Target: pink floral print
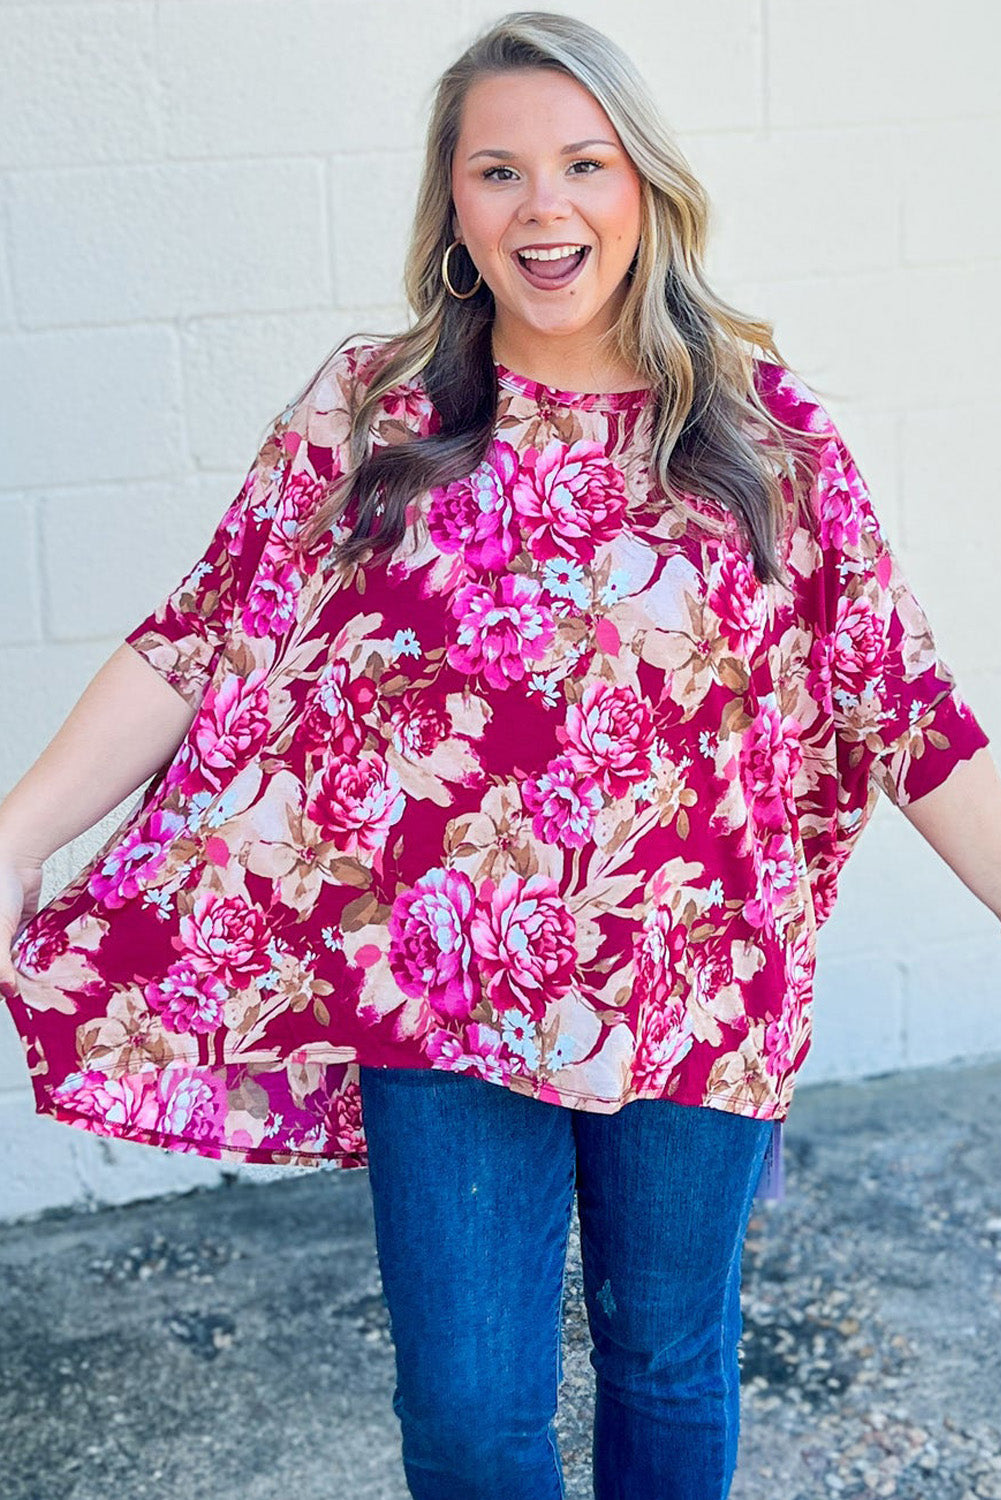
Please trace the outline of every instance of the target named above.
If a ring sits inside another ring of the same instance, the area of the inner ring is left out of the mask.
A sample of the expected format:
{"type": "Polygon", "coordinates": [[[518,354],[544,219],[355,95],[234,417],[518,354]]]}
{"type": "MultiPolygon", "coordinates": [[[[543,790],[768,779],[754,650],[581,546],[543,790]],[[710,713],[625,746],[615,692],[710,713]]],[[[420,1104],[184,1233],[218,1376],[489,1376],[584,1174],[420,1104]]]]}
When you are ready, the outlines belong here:
{"type": "Polygon", "coordinates": [[[622,797],[634,783],[646,780],[650,771],[650,753],[653,737],[653,721],[647,704],[629,687],[613,685],[606,681],[596,681],[587,687],[580,702],[570,705],[560,738],[566,747],[567,758],[577,771],[594,776],[602,790],[614,798],[622,797]]]}
{"type": "Polygon", "coordinates": [[[414,996],[425,997],[441,1017],[468,1017],[479,997],[478,977],[474,974],[471,930],[476,894],[472,883],[463,872],[433,868],[398,899],[389,918],[391,941],[389,964],[402,990],[414,996]]]}
{"type": "MultiPolygon", "coordinates": [[[[839,876],[882,793],[901,806],[931,790],[988,738],[963,699],[884,535],[860,472],[828,412],[791,371],[756,362],[758,393],[781,420],[818,438],[811,491],[818,529],[789,524],[782,582],[760,585],[732,518],[711,497],[690,497],[725,523],[718,536],[665,514],[648,463],[653,414],[650,392],[559,392],[498,365],[497,427],[483,460],[468,477],[413,497],[407,538],[390,559],[346,570],[327,566],[332,531],[306,549],[300,535],[328,480],[345,471],[349,386],[365,379],[374,344],[343,349],[272,428],[242,487],[189,572],[125,639],[190,705],[189,733],[101,849],[23,928],[13,946],[19,985],[10,1000],[41,1112],[85,1130],[228,1160],[367,1165],[358,1065],[455,1069],[555,1104],[609,1113],[638,1098],[660,1098],[782,1122],[810,1044],[817,932],[835,906],[839,876]]],[[[432,433],[440,420],[418,378],[387,394],[372,426],[373,442],[432,433]]]]}
{"type": "Polygon", "coordinates": [[[539,583],[522,575],[506,574],[494,588],[478,583],[468,583],[458,591],[452,603],[452,610],[460,622],[456,638],[448,649],[448,662],[461,672],[473,676],[481,674],[492,688],[507,688],[525,677],[531,663],[542,659],[553,639],[555,627],[551,613],[541,597],[542,591],[539,583]]]}
{"type": "Polygon", "coordinates": [[[611,540],[619,529],[626,502],[623,472],[608,459],[600,443],[581,440],[568,445],[554,438],[541,453],[530,447],[523,457],[512,491],[530,555],[539,561],[568,556],[582,563],[590,562],[599,544],[611,540]]]}

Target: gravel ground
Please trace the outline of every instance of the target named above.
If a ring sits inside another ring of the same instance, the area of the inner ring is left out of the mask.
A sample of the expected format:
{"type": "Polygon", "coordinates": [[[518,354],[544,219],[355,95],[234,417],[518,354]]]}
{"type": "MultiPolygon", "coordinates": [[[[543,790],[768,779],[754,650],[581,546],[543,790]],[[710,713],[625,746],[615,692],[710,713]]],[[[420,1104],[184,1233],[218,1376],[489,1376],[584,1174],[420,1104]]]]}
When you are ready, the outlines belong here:
{"type": "Polygon", "coordinates": [[[995,1500],[1001,1492],[1001,1070],[997,1066],[936,1070],[805,1092],[789,1116],[790,1198],[762,1206],[750,1225],[744,1256],[743,1427],[741,1462],[732,1500],[754,1500],[767,1494],[795,1500],[892,1496],[907,1500],[995,1500]]]}
{"type": "MultiPolygon", "coordinates": [[[[407,1500],[392,1410],[393,1351],[375,1255],[366,1173],[315,1172],[87,1213],[57,1213],[0,1229],[0,1497],[7,1500],[205,1500],[407,1500]]],[[[1001,1062],[975,1068],[948,1068],[799,1090],[786,1129],[787,1199],[757,1204],[743,1254],[742,1448],[731,1500],[1001,1499],[1001,1062]]],[[[566,1285],[564,1375],[558,1421],[569,1500],[589,1500],[593,1385],[575,1218],[566,1285]]]]}

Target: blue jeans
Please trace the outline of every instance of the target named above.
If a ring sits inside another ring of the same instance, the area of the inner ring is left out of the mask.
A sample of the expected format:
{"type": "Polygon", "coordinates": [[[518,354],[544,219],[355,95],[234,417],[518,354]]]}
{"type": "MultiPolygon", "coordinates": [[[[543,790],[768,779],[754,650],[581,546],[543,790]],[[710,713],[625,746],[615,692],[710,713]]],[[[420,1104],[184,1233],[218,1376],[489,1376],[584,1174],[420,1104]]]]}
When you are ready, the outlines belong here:
{"type": "Polygon", "coordinates": [[[564,1475],[554,1425],[562,1373],[562,1315],[565,1261],[576,1190],[584,1287],[596,1382],[592,1455],[595,1500],[726,1500],[736,1466],[738,1438],[741,1253],[756,1186],[771,1133],[771,1122],[666,1100],[634,1100],[612,1115],[587,1112],[533,1099],[466,1072],[360,1067],[378,1259],[397,1358],[393,1408],[401,1424],[403,1468],[415,1500],[549,1500],[564,1496],[564,1475]]]}

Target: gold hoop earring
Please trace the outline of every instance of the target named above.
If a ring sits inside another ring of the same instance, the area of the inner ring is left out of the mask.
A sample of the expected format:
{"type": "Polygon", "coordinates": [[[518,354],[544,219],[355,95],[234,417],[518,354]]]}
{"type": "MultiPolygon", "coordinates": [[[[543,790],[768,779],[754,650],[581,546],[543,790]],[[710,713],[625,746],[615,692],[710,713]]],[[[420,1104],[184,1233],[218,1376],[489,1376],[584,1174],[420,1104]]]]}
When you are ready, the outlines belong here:
{"type": "Polygon", "coordinates": [[[458,293],[450,282],[448,271],[448,258],[451,252],[461,241],[456,238],[446,249],[442,257],[441,274],[448,291],[459,300],[465,300],[475,294],[482,282],[482,274],[478,273],[476,282],[470,290],[465,293],[458,293]]]}

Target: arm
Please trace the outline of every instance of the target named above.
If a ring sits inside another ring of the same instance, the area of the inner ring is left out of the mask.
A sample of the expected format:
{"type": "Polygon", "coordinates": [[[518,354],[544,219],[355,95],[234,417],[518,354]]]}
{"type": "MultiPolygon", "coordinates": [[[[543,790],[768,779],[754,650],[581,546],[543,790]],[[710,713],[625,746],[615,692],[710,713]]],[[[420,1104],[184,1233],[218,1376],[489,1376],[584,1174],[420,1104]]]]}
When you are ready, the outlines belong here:
{"type": "Polygon", "coordinates": [[[40,865],[48,856],[100,820],[172,758],[194,718],[194,708],[129,644],[122,644],[96,673],[50,743],[0,804],[0,851],[20,863],[40,865]]]}
{"type": "Polygon", "coordinates": [[[1001,920],[1001,777],[986,746],[982,746],[968,759],[957,762],[945,780],[930,791],[902,806],[900,810],[971,891],[1001,920]]]}

